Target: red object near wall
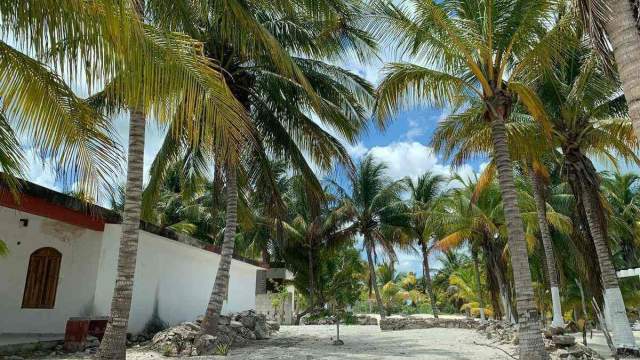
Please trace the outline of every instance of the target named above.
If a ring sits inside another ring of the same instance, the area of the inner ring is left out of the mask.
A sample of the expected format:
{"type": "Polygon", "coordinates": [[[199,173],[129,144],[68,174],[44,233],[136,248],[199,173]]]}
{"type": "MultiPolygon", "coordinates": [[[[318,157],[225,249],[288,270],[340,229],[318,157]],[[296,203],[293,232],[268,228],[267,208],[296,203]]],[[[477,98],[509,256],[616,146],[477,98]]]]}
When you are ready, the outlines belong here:
{"type": "Polygon", "coordinates": [[[108,317],[100,317],[98,318],[92,318],[89,323],[89,327],[88,332],[89,335],[94,336],[101,342],[107,326],[108,321],[108,317]]]}
{"type": "Polygon", "coordinates": [[[85,346],[86,341],[89,330],[90,318],[84,318],[72,317],[67,321],[66,325],[64,343],[63,347],[65,351],[74,352],[83,351],[85,346]]]}

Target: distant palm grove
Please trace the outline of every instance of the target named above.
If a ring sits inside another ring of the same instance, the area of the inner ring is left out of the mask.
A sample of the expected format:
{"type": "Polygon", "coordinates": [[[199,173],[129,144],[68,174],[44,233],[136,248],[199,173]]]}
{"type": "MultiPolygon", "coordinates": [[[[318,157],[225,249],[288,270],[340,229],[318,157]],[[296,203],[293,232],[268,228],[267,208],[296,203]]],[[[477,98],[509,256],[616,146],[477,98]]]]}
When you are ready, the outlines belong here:
{"type": "MultiPolygon", "coordinates": [[[[640,142],[640,25],[638,0],[114,0],[0,0],[0,163],[2,179],[16,195],[29,168],[26,151],[34,151],[55,173],[57,182],[89,202],[108,203],[122,214],[123,230],[109,323],[97,356],[101,359],[124,359],[127,329],[133,289],[140,219],[221,247],[221,262],[210,284],[213,288],[202,324],[202,333],[215,334],[229,282],[229,270],[233,253],[290,270],[295,275],[300,317],[338,309],[379,314],[463,313],[473,317],[502,319],[518,324],[520,359],[546,359],[541,328],[574,322],[578,330],[598,322],[591,299],[603,308],[616,348],[638,350],[630,325],[640,317],[640,282],[637,277],[618,279],[616,270],[640,267],[640,142]],[[354,160],[346,149],[368,131],[387,129],[401,111],[417,107],[441,109],[447,115],[437,123],[429,144],[454,170],[450,173],[427,172],[416,178],[392,178],[384,161],[368,154],[354,160]],[[158,153],[145,169],[145,130],[152,126],[167,130],[158,153]],[[344,62],[369,64],[386,61],[376,84],[344,68],[344,62]],[[413,272],[398,272],[400,256],[420,258],[413,272]],[[473,175],[456,174],[456,168],[474,160],[484,165],[473,175]],[[119,139],[115,130],[120,121],[128,124],[128,139],[119,139]]],[[[0,255],[8,250],[0,240],[0,255]]]]}

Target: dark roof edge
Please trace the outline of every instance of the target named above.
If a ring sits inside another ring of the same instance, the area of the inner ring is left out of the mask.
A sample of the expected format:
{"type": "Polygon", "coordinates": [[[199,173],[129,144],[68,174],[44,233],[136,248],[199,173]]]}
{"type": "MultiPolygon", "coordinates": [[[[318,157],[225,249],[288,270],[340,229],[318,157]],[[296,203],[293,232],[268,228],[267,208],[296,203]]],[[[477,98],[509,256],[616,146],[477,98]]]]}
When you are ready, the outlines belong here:
{"type": "MultiPolygon", "coordinates": [[[[50,203],[96,218],[100,219],[109,224],[120,224],[123,220],[118,212],[90,203],[81,200],[69,195],[61,193],[34,183],[21,179],[17,179],[20,187],[19,193],[42,199],[50,203]]],[[[182,243],[207,251],[221,254],[220,248],[214,245],[205,242],[187,235],[178,233],[170,229],[164,228],[141,220],[140,225],[141,230],[182,243]]],[[[259,267],[265,267],[261,262],[238,255],[234,254],[233,259],[259,267]]],[[[9,191],[3,176],[0,176],[0,191],[9,191]]]]}

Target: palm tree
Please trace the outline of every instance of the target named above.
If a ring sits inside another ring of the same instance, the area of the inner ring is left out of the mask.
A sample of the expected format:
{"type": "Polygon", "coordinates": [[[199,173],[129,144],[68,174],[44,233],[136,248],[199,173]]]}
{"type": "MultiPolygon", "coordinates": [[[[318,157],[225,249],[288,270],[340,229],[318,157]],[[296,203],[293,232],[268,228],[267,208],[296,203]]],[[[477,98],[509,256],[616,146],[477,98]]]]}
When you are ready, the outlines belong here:
{"type": "Polygon", "coordinates": [[[97,77],[112,75],[112,70],[126,57],[113,46],[122,39],[121,45],[127,46],[124,38],[137,33],[138,29],[129,21],[128,14],[123,14],[112,7],[110,1],[105,0],[95,3],[105,12],[97,12],[90,6],[81,2],[67,1],[55,2],[26,1],[17,6],[9,1],[3,1],[0,5],[0,17],[5,37],[0,43],[0,92],[3,104],[0,114],[0,172],[14,194],[19,186],[14,177],[24,176],[24,155],[19,138],[28,140],[28,145],[52,163],[57,176],[65,185],[71,185],[93,197],[97,196],[121,168],[121,147],[117,144],[114,129],[106,117],[94,110],[86,100],[76,95],[60,73],[73,80],[78,79],[64,71],[64,67],[73,71],[86,60],[96,64],[95,68],[87,68],[87,80],[90,84],[97,77]],[[109,24],[108,19],[122,15],[122,31],[111,37],[103,35],[115,29],[113,23],[109,24]]]}
{"type": "MultiPolygon", "coordinates": [[[[257,144],[242,155],[244,169],[224,169],[227,173],[232,171],[252,175],[269,170],[267,154],[278,160],[287,161],[297,173],[304,174],[317,199],[321,197],[322,189],[305,155],[324,170],[330,170],[336,159],[348,167],[352,166],[349,156],[340,142],[311,119],[309,111],[313,112],[327,125],[351,142],[365,123],[367,104],[372,102],[372,88],[366,81],[336,66],[330,65],[317,59],[343,56],[348,51],[362,52],[361,44],[372,46],[365,33],[342,27],[326,29],[328,25],[358,17],[358,2],[342,12],[330,7],[321,6],[321,12],[315,15],[302,1],[299,7],[274,7],[270,5],[249,7],[233,0],[229,0],[226,7],[211,6],[207,17],[201,19],[207,31],[203,34],[198,31],[193,35],[203,37],[205,55],[221,64],[233,93],[251,115],[257,144]],[[244,29],[256,40],[247,42],[247,37],[236,31],[229,32],[220,25],[232,26],[237,29],[244,29]],[[294,57],[288,52],[307,55],[311,57],[294,57]],[[222,23],[216,19],[233,14],[222,23]],[[306,28],[302,25],[308,20],[311,26],[306,28]],[[219,14],[226,10],[231,14],[219,14]]],[[[147,204],[153,204],[154,184],[159,183],[167,163],[180,156],[198,154],[198,163],[207,163],[206,153],[197,149],[207,144],[193,144],[179,138],[168,136],[153,166],[151,184],[147,204]]],[[[214,333],[228,285],[227,269],[231,261],[232,252],[223,252],[212,294],[203,323],[203,332],[214,333]]],[[[225,241],[222,247],[232,250],[236,228],[229,223],[225,227],[225,241]]],[[[274,199],[272,206],[282,205],[271,175],[270,195],[274,199]]],[[[223,169],[227,166],[215,152],[209,155],[223,169]]],[[[227,212],[228,221],[237,222],[231,217],[235,212],[227,212]]],[[[227,184],[226,191],[233,191],[234,187],[227,184]]],[[[232,200],[235,195],[229,193],[226,200],[232,200]]],[[[188,23],[177,27],[188,29],[188,23]]],[[[236,179],[227,175],[227,181],[236,179]]]]}
{"type": "MultiPolygon", "coordinates": [[[[470,247],[475,269],[478,258],[478,252],[482,252],[485,262],[486,274],[495,316],[505,315],[507,321],[515,321],[515,315],[512,310],[511,284],[508,280],[508,268],[503,259],[502,254],[506,245],[504,214],[499,190],[494,182],[483,184],[479,181],[466,180],[458,176],[453,178],[463,186],[452,190],[452,195],[447,199],[446,210],[444,214],[444,235],[438,242],[437,246],[440,250],[448,251],[467,243],[470,247]],[[501,304],[504,312],[500,311],[501,304]]],[[[476,269],[476,284],[478,293],[482,294],[481,284],[478,278],[480,269],[476,269]]]]}
{"type": "Polygon", "coordinates": [[[610,1],[598,0],[591,0],[587,1],[574,1],[582,19],[582,25],[589,36],[593,46],[605,61],[610,61],[612,49],[626,99],[629,106],[629,114],[634,126],[636,135],[640,138],[640,84],[637,79],[640,63],[640,27],[637,17],[638,5],[637,1],[625,0],[614,0],[610,1]]]}
{"type": "Polygon", "coordinates": [[[424,61],[427,66],[405,63],[393,63],[386,66],[386,75],[379,87],[376,114],[381,125],[401,106],[423,101],[438,105],[451,105],[455,110],[476,101],[481,104],[483,111],[482,119],[491,124],[493,159],[496,165],[505,211],[511,260],[515,279],[516,299],[520,329],[520,358],[535,359],[546,357],[540,331],[525,243],[521,214],[519,210],[504,122],[509,118],[514,104],[519,101],[540,119],[545,120],[538,100],[530,85],[530,80],[560,55],[561,38],[566,35],[567,20],[544,33],[555,4],[551,1],[499,0],[491,1],[446,1],[411,1],[411,8],[386,2],[376,7],[373,19],[378,34],[387,44],[395,44],[407,53],[424,61]]]}
{"type": "Polygon", "coordinates": [[[618,268],[632,268],[639,266],[639,254],[637,253],[636,246],[638,240],[639,226],[637,220],[640,215],[640,176],[634,173],[621,173],[617,171],[612,173],[605,173],[603,178],[602,187],[603,194],[610,209],[609,220],[610,224],[608,228],[614,262],[618,268]]]}
{"type": "Polygon", "coordinates": [[[308,298],[308,308],[297,314],[296,323],[298,323],[301,317],[323,306],[326,302],[322,294],[317,292],[317,284],[319,280],[318,267],[322,265],[318,263],[320,250],[332,250],[351,242],[357,232],[357,227],[350,223],[351,217],[349,213],[340,208],[333,208],[331,201],[324,201],[318,205],[309,195],[307,181],[301,176],[297,176],[292,179],[291,186],[287,194],[289,213],[288,220],[280,223],[284,232],[284,236],[287,240],[286,247],[302,247],[307,256],[308,298]]]}
{"type": "Polygon", "coordinates": [[[439,219],[441,216],[441,210],[439,206],[443,196],[443,187],[445,180],[443,176],[437,175],[427,172],[419,177],[415,183],[410,179],[408,179],[410,198],[409,210],[411,217],[411,232],[413,237],[420,246],[422,256],[424,288],[425,292],[429,297],[434,317],[438,319],[438,310],[436,304],[436,300],[432,285],[429,262],[429,256],[434,248],[434,240],[437,235],[437,230],[441,225],[439,219]]]}
{"type": "Polygon", "coordinates": [[[355,173],[350,179],[351,195],[334,183],[342,198],[341,210],[351,215],[352,224],[363,237],[363,246],[366,253],[369,267],[370,283],[374,290],[379,312],[382,319],[386,317],[382,300],[377,282],[375,266],[377,256],[376,249],[381,248],[387,255],[393,264],[396,258],[394,245],[407,245],[403,233],[396,230],[402,227],[406,228],[408,221],[406,210],[400,195],[405,189],[405,184],[404,180],[392,181],[385,173],[387,168],[385,164],[377,161],[369,154],[358,165],[355,173]]]}
{"type": "Polygon", "coordinates": [[[640,163],[634,151],[639,147],[631,124],[626,116],[624,100],[617,96],[620,84],[604,72],[602,64],[596,57],[577,43],[571,47],[564,66],[560,65],[556,70],[544,79],[539,92],[552,122],[551,130],[555,146],[562,151],[561,167],[575,197],[581,224],[587,229],[595,247],[601,273],[606,312],[613,326],[615,345],[621,348],[635,348],[635,341],[630,328],[607,241],[608,237],[606,215],[600,194],[600,179],[593,164],[586,154],[591,154],[609,159],[615,164],[618,158],[640,163]]]}
{"type": "Polygon", "coordinates": [[[553,315],[552,324],[553,327],[564,327],[564,322],[560,298],[560,294],[558,284],[558,275],[547,215],[546,187],[545,182],[546,179],[545,172],[541,166],[530,168],[530,175],[531,179],[533,196],[535,201],[535,206],[539,232],[542,240],[546,263],[547,275],[552,297],[552,311],[553,315]]]}
{"type": "MultiPolygon", "coordinates": [[[[8,2],[0,3],[0,15],[5,30],[9,30],[16,44],[32,53],[38,59],[53,65],[53,69],[2,42],[2,94],[7,114],[16,121],[19,132],[29,134],[41,152],[50,155],[58,164],[59,175],[65,182],[74,181],[82,191],[91,197],[98,192],[100,183],[113,177],[119,167],[119,156],[113,157],[114,137],[105,116],[97,112],[105,109],[109,115],[128,106],[136,110],[131,112],[129,166],[130,170],[123,225],[124,229],[111,318],[100,352],[102,358],[124,358],[124,345],[135,263],[136,238],[138,223],[136,204],[140,189],[144,127],[144,113],[153,112],[158,118],[204,116],[221,128],[229,129],[225,136],[242,138],[246,122],[244,111],[231,96],[219,73],[197,51],[198,43],[180,34],[162,32],[143,23],[140,16],[141,2],[117,2],[103,0],[91,3],[72,1],[29,1],[17,6],[8,2]],[[89,88],[106,85],[102,91],[85,100],[79,99],[56,73],[68,74],[72,80],[79,80],[75,73],[84,73],[89,88]]],[[[15,146],[9,138],[13,135],[3,127],[3,145],[15,146]]],[[[8,151],[2,167],[11,170],[12,152],[8,151]]]]}

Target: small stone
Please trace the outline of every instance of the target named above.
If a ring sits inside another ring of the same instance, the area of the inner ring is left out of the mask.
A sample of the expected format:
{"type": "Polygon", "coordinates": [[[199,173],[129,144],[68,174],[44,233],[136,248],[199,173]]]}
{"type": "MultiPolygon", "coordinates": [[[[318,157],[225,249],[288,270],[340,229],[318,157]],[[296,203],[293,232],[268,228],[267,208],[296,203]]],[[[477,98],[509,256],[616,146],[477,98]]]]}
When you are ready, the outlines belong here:
{"type": "Polygon", "coordinates": [[[515,345],[519,345],[519,336],[517,335],[515,335],[511,341],[512,344],[515,345]]]}
{"type": "Polygon", "coordinates": [[[274,321],[267,321],[267,327],[268,327],[270,331],[279,331],[280,327],[280,325],[278,322],[274,321]]]}
{"type": "Polygon", "coordinates": [[[205,334],[196,339],[194,343],[194,347],[196,350],[197,355],[211,355],[215,354],[217,350],[216,346],[217,342],[217,337],[211,335],[205,334]]]}
{"type": "Polygon", "coordinates": [[[237,321],[230,321],[230,324],[231,328],[237,329],[243,327],[243,324],[241,322],[237,321]]]}
{"type": "Polygon", "coordinates": [[[567,335],[555,335],[551,338],[553,342],[556,346],[565,347],[571,346],[575,344],[575,339],[573,336],[567,335]]]}
{"type": "Polygon", "coordinates": [[[332,344],[335,346],[339,346],[344,345],[344,342],[342,340],[338,339],[336,340],[334,340],[332,344]]]}
{"type": "Polygon", "coordinates": [[[229,325],[231,320],[232,319],[228,316],[222,315],[218,318],[218,325],[229,325]]]}

